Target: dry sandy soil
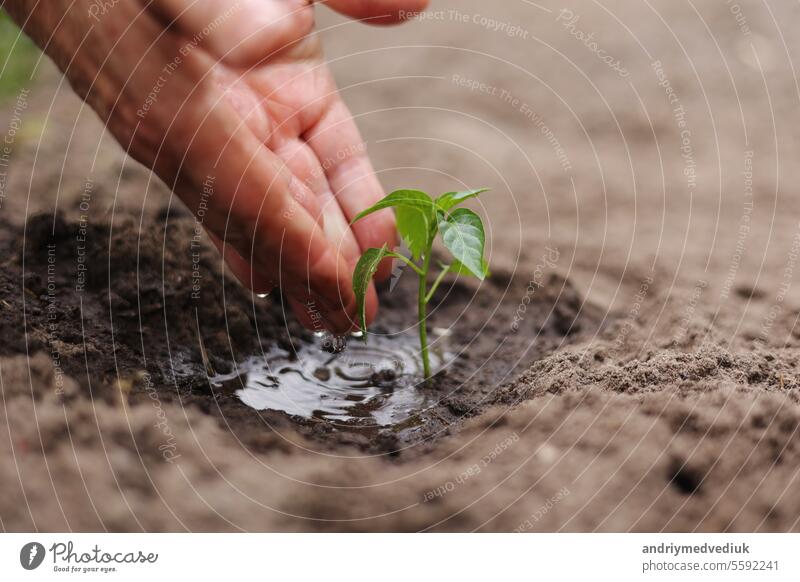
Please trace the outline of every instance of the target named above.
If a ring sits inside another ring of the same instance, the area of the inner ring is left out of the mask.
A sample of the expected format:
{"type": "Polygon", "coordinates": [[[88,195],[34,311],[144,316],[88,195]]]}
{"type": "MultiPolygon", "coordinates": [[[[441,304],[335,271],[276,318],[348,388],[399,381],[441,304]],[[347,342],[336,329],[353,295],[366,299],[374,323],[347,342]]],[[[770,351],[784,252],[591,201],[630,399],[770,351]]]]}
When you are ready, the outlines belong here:
{"type": "MultiPolygon", "coordinates": [[[[308,334],[284,319],[279,296],[255,299],[222,271],[219,256],[203,241],[202,300],[191,299],[193,219],[159,182],[126,157],[52,70],[2,109],[0,130],[14,138],[0,200],[0,394],[0,527],[5,530],[536,531],[784,531],[800,529],[800,299],[796,267],[800,256],[800,139],[800,94],[793,64],[800,51],[797,2],[576,1],[547,7],[526,0],[435,2],[428,17],[395,29],[374,29],[340,19],[320,6],[319,20],[329,59],[386,188],[417,186],[436,193],[466,185],[494,188],[475,207],[487,220],[493,277],[482,285],[459,281],[443,291],[431,324],[451,328],[456,360],[429,390],[430,405],[412,426],[377,430],[298,421],[281,413],[252,411],[230,391],[211,389],[200,348],[219,373],[270,347],[308,340],[308,334]],[[76,290],[81,263],[84,288],[76,290]]],[[[402,278],[399,287],[385,293],[378,329],[410,325],[413,283],[402,278]]]]}

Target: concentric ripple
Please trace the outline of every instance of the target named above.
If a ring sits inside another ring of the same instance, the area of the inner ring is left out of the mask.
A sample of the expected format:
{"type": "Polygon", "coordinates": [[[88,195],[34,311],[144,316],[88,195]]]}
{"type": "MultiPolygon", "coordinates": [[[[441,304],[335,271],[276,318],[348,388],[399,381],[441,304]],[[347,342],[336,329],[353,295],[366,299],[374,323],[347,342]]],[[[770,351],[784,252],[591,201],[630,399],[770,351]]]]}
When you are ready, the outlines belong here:
{"type": "MultiPolygon", "coordinates": [[[[296,355],[277,347],[259,357],[253,357],[240,364],[235,373],[217,376],[211,379],[214,389],[233,389],[243,403],[257,410],[275,410],[306,419],[365,426],[393,426],[410,420],[433,402],[430,391],[421,389],[422,369],[417,336],[409,334],[389,336],[371,334],[368,343],[352,338],[341,351],[332,354],[324,349],[324,339],[318,338],[312,343],[296,344],[296,355]]],[[[443,346],[444,336],[434,333],[431,349],[431,365],[434,372],[441,369],[449,358],[443,346]]]]}

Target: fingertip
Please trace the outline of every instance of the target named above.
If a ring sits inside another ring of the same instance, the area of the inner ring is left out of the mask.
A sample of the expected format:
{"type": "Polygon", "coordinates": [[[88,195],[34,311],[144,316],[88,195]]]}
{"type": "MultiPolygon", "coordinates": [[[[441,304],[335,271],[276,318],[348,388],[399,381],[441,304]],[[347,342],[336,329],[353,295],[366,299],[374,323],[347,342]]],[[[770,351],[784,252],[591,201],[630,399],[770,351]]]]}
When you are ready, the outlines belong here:
{"type": "Polygon", "coordinates": [[[325,327],[320,313],[319,319],[316,319],[308,309],[307,304],[296,298],[290,297],[288,300],[289,306],[298,322],[305,328],[311,331],[323,331],[325,327]]]}
{"type": "Polygon", "coordinates": [[[392,248],[396,247],[397,239],[396,222],[394,214],[391,209],[384,209],[370,215],[355,223],[354,226],[357,237],[362,247],[380,247],[387,243],[392,248]]]}
{"type": "Polygon", "coordinates": [[[289,298],[289,305],[296,318],[301,325],[310,331],[316,332],[327,331],[337,334],[344,334],[354,329],[351,317],[344,310],[329,310],[319,299],[310,295],[304,298],[299,298],[295,295],[289,298]]]}
{"type": "Polygon", "coordinates": [[[308,255],[308,269],[306,273],[311,293],[318,297],[329,310],[341,310],[354,303],[355,299],[352,288],[352,268],[341,254],[320,234],[314,238],[317,245],[312,245],[313,252],[308,255]]]}
{"type": "Polygon", "coordinates": [[[402,23],[417,17],[426,10],[429,4],[429,0],[402,0],[403,7],[390,15],[390,18],[384,21],[378,21],[378,24],[397,24],[402,23]]]}
{"type": "Polygon", "coordinates": [[[428,7],[428,0],[328,0],[328,5],[337,11],[353,18],[359,19],[370,24],[388,25],[400,23],[413,18],[428,7]]]}

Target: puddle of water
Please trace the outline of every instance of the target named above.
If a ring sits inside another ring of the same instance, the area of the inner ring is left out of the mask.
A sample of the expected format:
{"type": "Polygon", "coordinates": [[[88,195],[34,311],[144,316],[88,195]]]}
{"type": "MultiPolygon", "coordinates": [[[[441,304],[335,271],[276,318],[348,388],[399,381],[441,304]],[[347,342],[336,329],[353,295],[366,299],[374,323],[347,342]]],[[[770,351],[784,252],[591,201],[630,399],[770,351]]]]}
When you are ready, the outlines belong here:
{"type": "MultiPolygon", "coordinates": [[[[432,395],[419,388],[422,376],[418,337],[410,334],[387,336],[370,334],[368,345],[352,337],[338,354],[325,351],[325,339],[317,337],[312,344],[298,343],[296,356],[277,347],[260,357],[253,357],[238,365],[238,372],[209,378],[215,390],[234,390],[243,403],[257,410],[276,410],[307,419],[361,426],[391,426],[403,423],[413,424],[413,417],[434,403],[432,395]]],[[[434,372],[442,368],[450,358],[442,346],[443,340],[434,334],[435,344],[431,349],[431,365],[434,372]]]]}

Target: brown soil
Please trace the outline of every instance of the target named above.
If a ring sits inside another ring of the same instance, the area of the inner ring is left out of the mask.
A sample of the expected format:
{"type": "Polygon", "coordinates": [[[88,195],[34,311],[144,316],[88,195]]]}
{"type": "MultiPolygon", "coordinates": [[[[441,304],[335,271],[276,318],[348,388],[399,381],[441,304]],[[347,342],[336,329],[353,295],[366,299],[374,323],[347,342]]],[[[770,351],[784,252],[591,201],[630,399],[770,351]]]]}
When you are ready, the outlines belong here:
{"type": "MultiPolygon", "coordinates": [[[[312,422],[246,407],[232,391],[211,390],[206,367],[221,372],[276,345],[292,350],[312,337],[285,314],[278,294],[262,300],[245,291],[224,272],[219,256],[204,239],[200,259],[201,297],[192,295],[194,220],[166,190],[123,154],[50,70],[30,90],[0,203],[0,394],[0,524],[4,530],[216,530],[783,531],[800,529],[800,378],[800,302],[795,287],[800,201],[788,188],[796,182],[798,96],[788,55],[800,47],[800,38],[791,29],[794,7],[774,6],[775,20],[757,3],[741,2],[749,34],[724,5],[693,8],[666,1],[602,8],[591,2],[574,3],[575,29],[587,32],[631,73],[623,79],[549,13],[523,1],[491,6],[471,0],[444,7],[443,16],[391,30],[348,25],[323,31],[331,61],[386,187],[419,186],[437,193],[464,183],[494,188],[474,207],[485,215],[490,234],[492,277],[483,284],[458,279],[438,293],[429,325],[450,328],[456,359],[427,387],[435,404],[404,426],[377,429],[312,422]],[[658,76],[657,59],[685,112],[691,151],[658,76]],[[490,31],[475,14],[522,26],[515,36],[490,31]],[[470,90],[453,77],[484,82],[489,89],[470,90]]],[[[405,275],[393,290],[384,289],[376,332],[413,326],[414,281],[405,275]]],[[[0,114],[0,130],[15,116],[13,98],[0,114]]],[[[320,7],[320,27],[343,23],[320,7]]]]}

